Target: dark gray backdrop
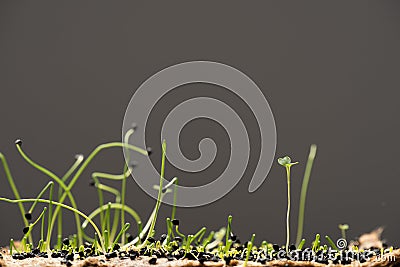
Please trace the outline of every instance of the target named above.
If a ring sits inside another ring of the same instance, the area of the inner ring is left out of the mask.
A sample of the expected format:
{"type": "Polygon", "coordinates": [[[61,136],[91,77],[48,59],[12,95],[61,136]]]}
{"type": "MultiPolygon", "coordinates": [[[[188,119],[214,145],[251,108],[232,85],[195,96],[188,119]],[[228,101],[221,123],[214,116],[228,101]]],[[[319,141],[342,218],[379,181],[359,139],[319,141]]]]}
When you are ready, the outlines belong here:
{"type": "MultiPolygon", "coordinates": [[[[0,151],[6,155],[22,195],[32,197],[46,184],[47,178],[26,164],[19,156],[14,146],[14,139],[24,139],[24,149],[36,160],[60,174],[71,164],[75,153],[89,154],[94,147],[103,142],[119,140],[124,111],[136,88],[148,77],[167,66],[190,60],[213,60],[231,65],[247,74],[259,85],[269,102],[276,119],[278,139],[277,156],[289,154],[302,164],[293,168],[292,189],[293,194],[292,231],[294,241],[299,192],[309,145],[315,142],[319,147],[308,195],[304,236],[310,238],[317,232],[338,238],[338,223],[349,223],[351,238],[380,225],[386,226],[384,237],[391,243],[400,245],[398,204],[399,174],[398,153],[400,128],[398,122],[400,39],[400,3],[393,1],[295,1],[248,2],[216,1],[189,2],[185,1],[152,2],[146,1],[0,1],[0,151]]],[[[251,165],[246,172],[246,176],[230,194],[213,204],[198,208],[178,209],[178,216],[182,222],[182,231],[186,233],[206,225],[211,229],[225,225],[228,214],[234,215],[233,229],[244,240],[254,232],[258,242],[262,239],[283,243],[285,238],[286,182],[283,169],[275,164],[263,186],[253,194],[246,193],[256,156],[253,152],[251,165]]],[[[187,157],[196,158],[198,141],[205,136],[214,137],[219,147],[217,163],[200,175],[189,176],[169,167],[167,177],[178,174],[183,184],[200,184],[222,171],[229,153],[226,135],[220,126],[200,119],[186,126],[180,139],[187,157]]],[[[222,89],[207,85],[192,85],[179,88],[161,101],[152,114],[149,143],[156,150],[152,158],[158,165],[160,123],[170,109],[184,99],[198,95],[209,95],[225,100],[247,121],[249,129],[255,129],[254,118],[243,103],[222,89]]],[[[80,208],[89,213],[96,205],[96,191],[88,186],[90,170],[119,172],[122,166],[122,153],[116,149],[101,154],[74,189],[80,208]]],[[[1,219],[0,242],[5,245],[10,237],[20,238],[22,226],[17,205],[0,203],[1,219]]],[[[146,219],[155,202],[135,186],[134,180],[130,178],[128,201],[146,219]]],[[[12,197],[2,169],[0,173],[1,184],[0,195],[12,197]]],[[[163,206],[159,219],[163,219],[170,214],[170,207],[163,206]]],[[[73,233],[74,227],[72,220],[65,225],[68,233],[73,233]]],[[[253,130],[253,144],[257,148],[257,131],[253,130]]],[[[164,229],[162,221],[158,229],[164,229]]]]}

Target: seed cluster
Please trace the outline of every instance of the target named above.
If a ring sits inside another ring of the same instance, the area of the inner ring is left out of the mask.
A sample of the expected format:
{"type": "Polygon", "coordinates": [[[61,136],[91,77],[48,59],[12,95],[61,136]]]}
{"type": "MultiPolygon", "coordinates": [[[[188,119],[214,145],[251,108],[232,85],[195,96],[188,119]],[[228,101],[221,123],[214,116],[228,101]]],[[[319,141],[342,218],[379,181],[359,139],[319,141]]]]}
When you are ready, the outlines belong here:
{"type": "Polygon", "coordinates": [[[264,265],[267,261],[277,260],[310,261],[317,262],[323,264],[350,264],[356,261],[362,263],[373,257],[389,252],[389,248],[384,250],[379,248],[373,247],[367,250],[357,251],[346,249],[339,251],[332,251],[331,248],[327,249],[313,250],[312,248],[298,249],[293,243],[287,251],[285,247],[277,244],[269,244],[258,247],[253,247],[248,255],[247,250],[249,242],[241,243],[239,239],[233,234],[229,235],[234,239],[232,245],[227,253],[220,254],[221,246],[208,251],[199,245],[194,245],[187,249],[184,244],[181,237],[175,237],[168,245],[164,242],[167,238],[167,234],[162,234],[159,239],[149,238],[149,244],[143,247],[134,247],[127,250],[121,249],[118,244],[112,249],[105,253],[96,250],[94,244],[87,242],[82,246],[78,248],[73,248],[68,238],[63,239],[63,249],[59,250],[54,250],[49,254],[36,248],[28,252],[16,253],[12,254],[12,259],[21,260],[37,257],[47,258],[48,256],[61,259],[60,263],[71,267],[74,260],[83,260],[88,257],[99,256],[103,255],[106,258],[99,261],[103,262],[115,258],[122,260],[136,260],[141,256],[149,257],[148,263],[153,265],[157,263],[157,259],[161,258],[165,258],[169,261],[185,259],[199,261],[199,263],[224,261],[228,265],[232,264],[232,260],[257,262],[264,265]]]}

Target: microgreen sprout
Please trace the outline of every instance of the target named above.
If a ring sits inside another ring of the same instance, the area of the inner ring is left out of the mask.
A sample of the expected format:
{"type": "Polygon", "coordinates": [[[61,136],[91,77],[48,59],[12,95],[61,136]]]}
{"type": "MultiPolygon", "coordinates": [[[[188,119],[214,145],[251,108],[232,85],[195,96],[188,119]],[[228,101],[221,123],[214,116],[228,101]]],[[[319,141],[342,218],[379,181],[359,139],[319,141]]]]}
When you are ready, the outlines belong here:
{"type": "Polygon", "coordinates": [[[314,144],[312,145],[311,145],[305,170],[301,190],[299,207],[298,222],[298,226],[296,240],[296,241],[297,246],[301,241],[303,233],[304,223],[305,204],[306,202],[307,191],[310,178],[313,164],[316,154],[317,150],[317,146],[314,144]]]}
{"type": "MultiPolygon", "coordinates": [[[[139,148],[128,144],[129,138],[134,132],[134,127],[125,134],[123,143],[115,142],[100,145],[93,150],[86,159],[81,155],[77,155],[73,163],[63,176],[59,176],[35,162],[22,150],[22,140],[16,140],[17,150],[29,164],[50,178],[51,181],[47,183],[35,198],[21,198],[15,184],[4,156],[0,152],[0,157],[8,181],[14,194],[15,199],[0,197],[0,201],[18,204],[24,222],[23,235],[20,245],[10,240],[10,253],[14,259],[23,259],[29,255],[55,257],[64,256],[62,262],[69,266],[74,259],[81,259],[85,257],[103,255],[107,259],[119,257],[119,259],[135,259],[139,256],[148,256],[148,264],[157,264],[157,257],[165,257],[169,260],[180,259],[198,260],[202,264],[206,261],[225,261],[225,265],[231,265],[233,259],[243,260],[243,266],[251,265],[255,262],[264,265],[271,254],[271,260],[277,259],[277,254],[283,251],[283,246],[262,241],[259,247],[254,243],[255,235],[253,234],[248,242],[242,243],[232,231],[232,215],[228,216],[226,228],[210,232],[204,227],[194,233],[184,233],[181,221],[176,218],[176,206],[178,183],[176,176],[163,186],[165,175],[166,145],[165,139],[161,144],[162,153],[159,185],[153,185],[158,192],[156,204],[146,222],[142,221],[137,212],[125,202],[127,188],[126,181],[133,171],[130,152],[134,151],[147,156],[151,150],[139,148]],[[118,147],[123,149],[127,157],[122,168],[122,173],[114,174],[99,172],[92,173],[91,178],[98,197],[98,205],[88,216],[78,209],[73,194],[72,190],[77,181],[97,154],[106,149],[118,147]],[[157,235],[155,230],[157,219],[164,196],[173,192],[173,203],[170,217],[165,220],[167,232],[157,235]],[[67,210],[73,212],[78,229],[76,233],[66,237],[63,234],[62,214],[67,210]],[[40,239],[35,247],[31,235],[35,226],[39,227],[40,221],[40,239]],[[39,203],[46,205],[32,223],[32,218],[39,203]],[[52,246],[51,237],[55,224],[57,228],[57,243],[52,246]],[[137,231],[136,235],[127,232],[134,223],[133,232],[137,231]],[[105,203],[106,195],[111,195],[112,201],[105,203]],[[88,234],[88,226],[94,229],[94,234],[88,234]],[[110,186],[107,181],[120,184],[110,186]],[[23,205],[31,205],[27,211],[23,205]],[[68,205],[63,202],[69,201],[68,205]]],[[[291,201],[290,174],[291,166],[298,163],[286,156],[277,160],[286,170],[288,203],[286,217],[286,255],[293,250],[303,250],[305,239],[301,239],[303,230],[306,195],[313,162],[316,154],[316,146],[312,144],[304,175],[300,199],[298,225],[296,240],[297,247],[289,244],[290,238],[290,209],[291,201]]],[[[318,233],[312,243],[312,252],[323,255],[331,248],[338,250],[336,245],[329,236],[325,236],[327,243],[322,245],[318,233]]],[[[349,225],[339,225],[344,239],[349,225]]],[[[382,254],[394,251],[392,247],[381,251],[382,254]]],[[[365,251],[353,245],[352,250],[358,252],[365,251]]]]}
{"type": "Polygon", "coordinates": [[[333,241],[327,234],[325,237],[326,241],[327,240],[331,247],[337,251],[339,251],[339,249],[333,241]]]}
{"type": "Polygon", "coordinates": [[[292,162],[290,156],[286,156],[282,158],[278,158],[278,163],[284,167],[285,167],[286,171],[287,181],[287,201],[288,199],[287,206],[286,226],[286,244],[285,248],[287,253],[289,252],[290,231],[290,171],[292,166],[296,164],[298,164],[298,162],[292,162]]]}
{"type": "Polygon", "coordinates": [[[344,240],[346,240],[346,232],[349,228],[349,225],[347,224],[339,224],[338,227],[341,231],[341,235],[344,240]]]}
{"type": "Polygon", "coordinates": [[[255,234],[252,234],[251,240],[248,242],[247,247],[245,262],[244,262],[243,266],[246,267],[253,247],[254,242],[255,234]]]}

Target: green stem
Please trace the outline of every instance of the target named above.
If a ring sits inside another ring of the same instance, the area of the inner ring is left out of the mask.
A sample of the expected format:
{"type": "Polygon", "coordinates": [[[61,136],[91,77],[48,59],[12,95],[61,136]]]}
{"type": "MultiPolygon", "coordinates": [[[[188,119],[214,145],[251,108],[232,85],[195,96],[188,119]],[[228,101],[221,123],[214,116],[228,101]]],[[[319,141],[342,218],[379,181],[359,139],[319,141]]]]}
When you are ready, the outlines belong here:
{"type": "Polygon", "coordinates": [[[290,234],[290,208],[291,204],[290,193],[290,166],[286,166],[287,180],[287,197],[288,201],[287,206],[286,227],[286,251],[288,254],[289,250],[290,234]]]}
{"type": "MultiPolygon", "coordinates": [[[[90,218],[80,211],[72,207],[58,202],[52,201],[45,199],[10,199],[2,197],[0,197],[0,201],[4,201],[10,203],[22,203],[33,202],[37,201],[41,203],[45,203],[55,205],[60,208],[64,208],[76,213],[82,217],[90,223],[93,227],[95,231],[98,235],[100,237],[102,236],[101,233],[96,225],[90,218]]],[[[104,243],[102,238],[99,238],[101,243],[102,251],[105,252],[105,250],[104,243]]]]}
{"type": "Polygon", "coordinates": [[[114,247],[117,243],[119,238],[122,238],[120,237],[125,235],[123,234],[130,228],[130,224],[128,223],[126,223],[122,228],[120,232],[118,234],[113,243],[111,247],[113,249],[114,247]]]}
{"type": "Polygon", "coordinates": [[[153,235],[153,232],[157,218],[157,216],[161,203],[161,198],[163,186],[163,182],[165,171],[165,167],[166,147],[166,141],[164,140],[162,144],[162,154],[161,169],[159,187],[157,200],[156,207],[156,211],[153,218],[150,228],[145,241],[143,244],[146,244],[147,239],[153,235]]]}
{"type": "MultiPolygon", "coordinates": [[[[110,207],[110,209],[122,209],[122,205],[119,203],[111,203],[109,204],[105,204],[101,207],[99,207],[93,211],[93,212],[88,215],[88,218],[92,219],[98,215],[101,211],[102,209],[110,207]]],[[[129,214],[135,219],[136,223],[138,223],[141,221],[139,215],[133,209],[128,206],[125,206],[126,212],[129,214]]],[[[87,226],[88,222],[86,219],[82,224],[82,229],[85,229],[87,226]]]]}
{"type": "Polygon", "coordinates": [[[27,240],[25,239],[30,235],[33,228],[42,218],[46,212],[47,208],[48,207],[44,207],[43,211],[41,213],[37,219],[32,223],[30,224],[28,228],[28,232],[24,235],[23,240],[27,240]]]}
{"type": "Polygon", "coordinates": [[[173,205],[172,207],[171,220],[174,220],[175,219],[176,209],[177,195],[178,183],[178,179],[177,177],[173,178],[176,179],[174,183],[175,186],[174,187],[173,205]]]}
{"type": "Polygon", "coordinates": [[[48,218],[47,235],[46,243],[47,247],[47,250],[50,251],[50,246],[51,240],[48,238],[51,236],[50,233],[52,231],[50,221],[52,216],[53,204],[52,205],[53,199],[53,184],[51,181],[50,187],[49,192],[50,190],[49,197],[49,209],[48,218]]]}
{"type": "MultiPolygon", "coordinates": [[[[58,202],[63,203],[69,192],[72,188],[83,172],[96,155],[101,151],[108,148],[117,147],[125,147],[131,150],[135,151],[144,155],[148,154],[146,150],[131,145],[118,142],[110,142],[112,143],[108,143],[97,146],[91,153],[83,163],[72,178],[64,193],[62,195],[58,202]]],[[[54,224],[57,217],[58,211],[59,213],[61,207],[57,206],[54,212],[53,217],[51,221],[52,228],[54,224]]]]}
{"type": "MultiPolygon", "coordinates": [[[[14,180],[12,176],[7,162],[5,157],[1,152],[0,154],[0,158],[2,162],[3,166],[6,176],[15,198],[17,199],[21,199],[19,192],[14,182],[14,180]]],[[[25,217],[26,212],[24,207],[22,203],[18,203],[18,205],[24,224],[25,228],[29,226],[29,222],[28,221],[25,217]]],[[[33,243],[32,235],[29,235],[29,242],[33,243]]]]}
{"type": "Polygon", "coordinates": [[[307,191],[311,173],[314,160],[316,155],[317,147],[314,143],[310,148],[308,159],[306,165],[304,176],[301,189],[300,202],[299,206],[298,225],[296,240],[296,244],[298,245],[301,241],[303,233],[304,223],[305,205],[306,201],[307,191]]]}
{"type": "MultiPolygon", "coordinates": [[[[65,185],[64,181],[63,181],[56,175],[52,172],[40,165],[35,162],[26,155],[19,144],[16,144],[17,149],[20,154],[25,160],[29,164],[49,177],[58,183],[61,188],[65,191],[63,195],[68,196],[70,201],[73,208],[77,209],[77,206],[74,198],[71,192],[70,193],[70,188],[65,185]]],[[[80,227],[80,220],[76,213],[75,215],[75,219],[77,230],[79,244],[83,243],[82,233],[80,227]]],[[[53,227],[55,223],[52,223],[50,228],[50,232],[52,232],[53,227]]],[[[59,198],[59,202],[63,203],[63,199],[62,202],[59,198]]],[[[51,213],[50,211],[49,214],[51,213]]]]}
{"type": "MultiPolygon", "coordinates": [[[[124,178],[122,181],[121,190],[121,202],[122,206],[121,215],[121,221],[120,223],[122,228],[125,224],[125,205],[126,185],[126,180],[128,176],[127,174],[126,176],[126,172],[128,169],[128,162],[129,164],[130,158],[130,151],[126,150],[127,159],[126,160],[127,162],[125,162],[123,170],[124,178]]],[[[126,133],[124,137],[124,142],[125,144],[129,144],[129,140],[134,131],[133,127],[126,132],[126,133]]],[[[121,235],[121,243],[125,243],[125,235],[121,235]]]]}
{"type": "MultiPolygon", "coordinates": [[[[76,159],[74,163],[67,171],[61,179],[64,183],[67,181],[67,180],[72,174],[79,166],[83,160],[84,159],[83,155],[76,155],[76,159]]],[[[62,231],[63,226],[62,221],[62,211],[60,211],[57,218],[57,233],[58,231],[57,238],[57,245],[61,250],[62,244],[62,238],[63,236],[62,231]]],[[[58,188],[58,199],[60,199],[62,193],[62,189],[60,185],[58,188]]]]}

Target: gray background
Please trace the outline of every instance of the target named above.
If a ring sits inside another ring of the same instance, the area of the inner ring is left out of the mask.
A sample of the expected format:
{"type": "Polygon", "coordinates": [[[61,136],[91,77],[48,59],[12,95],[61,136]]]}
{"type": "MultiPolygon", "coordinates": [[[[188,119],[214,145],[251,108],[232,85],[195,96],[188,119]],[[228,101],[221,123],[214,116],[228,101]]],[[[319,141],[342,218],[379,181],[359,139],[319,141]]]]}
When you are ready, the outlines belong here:
{"type": "MultiPolygon", "coordinates": [[[[173,2],[103,1],[0,1],[0,150],[6,155],[22,195],[31,197],[37,194],[48,179],[25,163],[14,148],[14,139],[23,138],[25,151],[37,161],[61,175],[73,161],[74,153],[88,154],[97,144],[119,139],[124,111],[136,88],[152,74],[170,65],[191,60],[213,60],[230,65],[246,73],[259,85],[269,102],[275,116],[278,137],[277,156],[288,154],[303,164],[293,168],[292,189],[292,241],[295,237],[299,191],[309,145],[316,142],[319,149],[310,185],[306,211],[305,236],[311,238],[315,233],[330,234],[334,239],[339,237],[338,224],[346,222],[351,226],[349,234],[351,238],[380,225],[386,226],[384,236],[390,244],[400,245],[398,204],[399,174],[398,153],[400,128],[398,123],[400,22],[400,3],[393,1],[370,2],[366,1],[259,1],[238,3],[230,1],[173,2]]],[[[233,229],[243,241],[255,232],[257,241],[264,239],[279,243],[285,241],[286,182],[283,169],[275,164],[263,186],[251,195],[247,191],[257,156],[255,148],[246,175],[230,194],[213,204],[198,208],[178,209],[178,216],[182,222],[182,231],[186,233],[205,225],[212,229],[225,225],[228,214],[234,215],[233,229]]],[[[170,109],[184,99],[199,95],[214,96],[230,104],[246,121],[251,133],[253,147],[257,148],[258,137],[255,122],[248,108],[238,99],[221,88],[208,85],[191,85],[178,89],[160,101],[151,117],[148,141],[155,151],[151,158],[158,165],[160,123],[170,109]]],[[[181,137],[184,154],[192,158],[198,157],[197,144],[202,137],[209,136],[215,139],[219,149],[216,163],[202,174],[189,176],[170,167],[166,176],[179,175],[183,184],[201,184],[210,180],[224,169],[229,151],[226,134],[220,126],[205,120],[198,120],[186,126],[181,137]]],[[[122,166],[122,153],[116,148],[101,154],[73,189],[81,210],[88,212],[95,208],[97,201],[95,189],[88,186],[91,170],[119,172],[122,166]]],[[[22,226],[17,206],[0,202],[1,219],[0,243],[5,245],[10,237],[20,238],[22,226]]],[[[128,203],[137,209],[144,221],[155,201],[142,192],[130,178],[128,203]]],[[[11,197],[10,189],[1,170],[1,195],[11,197]]],[[[170,207],[163,206],[159,219],[170,215],[170,207]]],[[[68,234],[75,230],[71,220],[65,225],[68,234]]],[[[165,228],[160,221],[159,230],[165,228]]]]}

